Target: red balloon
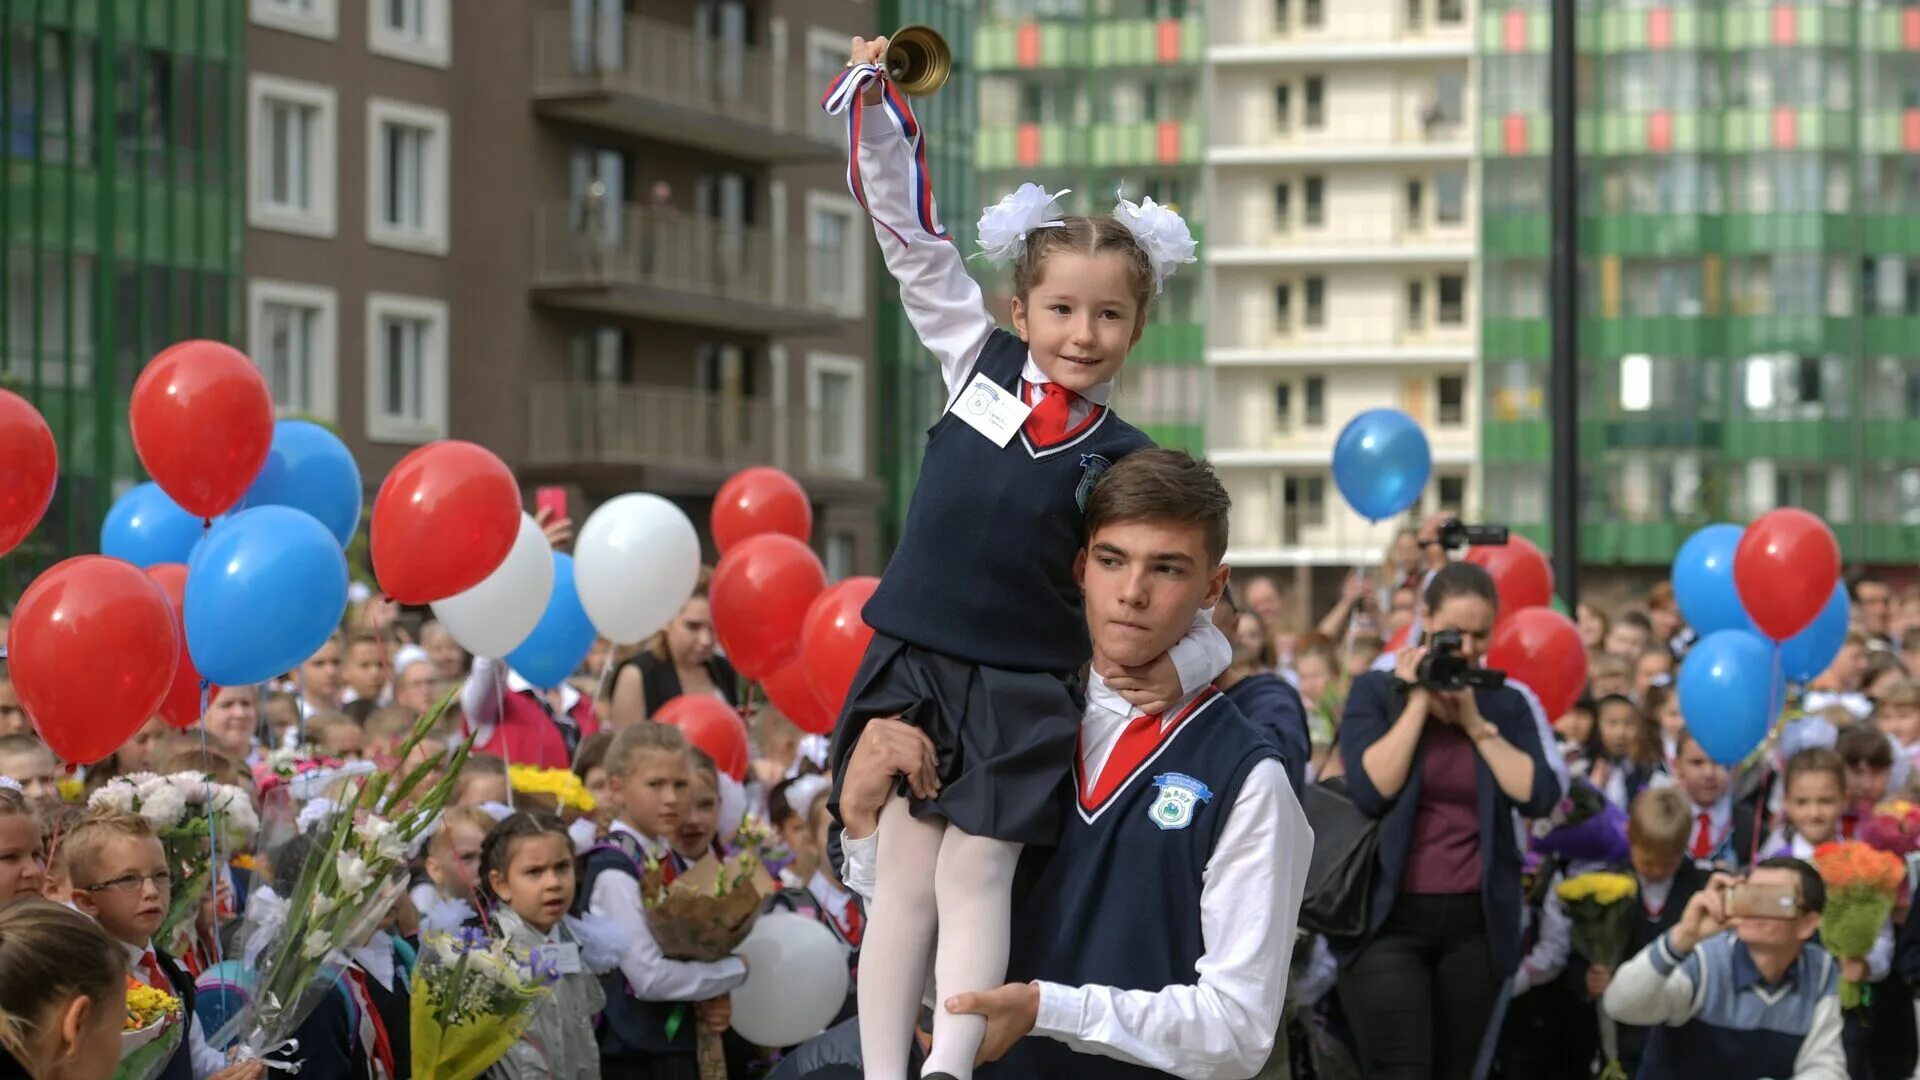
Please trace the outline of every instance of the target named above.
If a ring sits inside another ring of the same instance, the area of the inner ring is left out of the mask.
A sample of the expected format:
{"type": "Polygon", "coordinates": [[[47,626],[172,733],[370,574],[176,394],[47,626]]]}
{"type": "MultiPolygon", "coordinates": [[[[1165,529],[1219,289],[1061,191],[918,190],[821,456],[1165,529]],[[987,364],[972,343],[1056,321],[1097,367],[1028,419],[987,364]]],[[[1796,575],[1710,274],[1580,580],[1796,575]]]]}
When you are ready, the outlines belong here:
{"type": "Polygon", "coordinates": [[[63,762],[88,765],[109,756],[156,713],[172,682],[182,648],[175,613],[160,585],[132,564],[103,556],[89,555],[66,560],[48,569],[29,585],[14,612],[8,635],[8,654],[12,680],[22,706],[42,738],[63,762]]]}
{"type": "Polygon", "coordinates": [[[1524,609],[1549,606],[1553,596],[1553,573],[1547,558],[1532,541],[1515,533],[1505,545],[1474,546],[1469,548],[1464,560],[1484,567],[1493,578],[1499,597],[1499,620],[1503,622],[1524,609]]]}
{"type": "Polygon", "coordinates": [[[466,441],[443,440],[420,447],[403,458],[388,475],[378,492],[370,520],[370,549],[375,576],[387,595],[401,604],[416,605],[447,599],[480,583],[504,562],[520,529],[521,501],[517,483],[508,467],[488,449],[466,441]]]}
{"type": "Polygon", "coordinates": [[[802,635],[802,664],[821,704],[836,721],[842,711],[861,662],[875,633],[863,620],[861,612],[878,587],[879,579],[874,577],[852,577],[835,584],[817,599],[808,613],[802,635]]]}
{"type": "MultiPolygon", "coordinates": [[[[186,648],[183,621],[184,597],[187,569],[183,564],[163,563],[148,567],[145,572],[160,585],[171,606],[182,646],[172,685],[157,712],[172,727],[183,730],[193,727],[203,715],[202,679],[186,648]]],[[[208,685],[204,700],[209,701],[220,691],[218,686],[208,685]]]]}
{"type": "Polygon", "coordinates": [[[718,769],[738,781],[744,781],[750,762],[748,735],[745,723],[733,708],[710,695],[680,695],[664,703],[652,719],[679,727],[690,744],[700,749],[713,758],[718,769]]]}
{"type": "Polygon", "coordinates": [[[771,533],[785,534],[805,543],[811,541],[812,511],[804,488],[787,473],[773,467],[752,467],[737,473],[728,479],[717,494],[711,516],[711,528],[716,546],[724,554],[736,544],[753,536],[771,533]]]}
{"type": "Polygon", "coordinates": [[[828,713],[812,687],[803,663],[795,661],[789,663],[761,680],[760,684],[770,702],[784,716],[803,732],[820,735],[830,734],[835,725],[837,717],[828,713]]]}
{"type": "Polygon", "coordinates": [[[57,446],[47,423],[35,407],[17,394],[0,388],[0,556],[14,549],[40,522],[53,496],[58,469],[57,446]]]}
{"type": "Polygon", "coordinates": [[[230,510],[244,495],[262,469],[271,446],[275,418],[270,392],[256,365],[238,350],[217,341],[191,340],[167,348],[148,364],[133,387],[130,406],[130,432],[139,460],[160,488],[189,514],[208,519],[230,510]]]}
{"type": "Polygon", "coordinates": [[[1834,533],[1819,517],[1798,508],[1779,508],[1763,514],[1744,530],[1734,556],[1734,581],[1743,606],[1758,627],[1775,641],[1785,641],[1810,625],[1831,599],[1840,571],[1840,552],[1834,533]]]}
{"type": "Polygon", "coordinates": [[[709,593],[714,631],[729,661],[743,675],[757,681],[788,665],[799,654],[802,626],[811,603],[826,588],[825,571],[818,557],[805,543],[782,534],[762,534],[743,541],[721,558],[712,576],[709,593]]]}
{"type": "Polygon", "coordinates": [[[1539,700],[1550,721],[1564,715],[1578,699],[1588,681],[1587,654],[1576,624],[1569,618],[1544,606],[1520,610],[1500,623],[1494,632],[1485,660],[1486,666],[1506,672],[1511,679],[1525,684],[1539,700]]]}

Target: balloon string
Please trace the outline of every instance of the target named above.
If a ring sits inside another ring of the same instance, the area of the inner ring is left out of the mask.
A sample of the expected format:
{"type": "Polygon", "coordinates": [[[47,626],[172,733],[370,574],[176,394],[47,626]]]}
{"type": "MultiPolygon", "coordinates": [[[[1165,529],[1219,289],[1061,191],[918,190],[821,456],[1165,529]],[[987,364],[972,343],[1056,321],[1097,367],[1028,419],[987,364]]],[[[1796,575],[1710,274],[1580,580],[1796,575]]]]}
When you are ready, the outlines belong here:
{"type": "MultiPolygon", "coordinates": [[[[207,797],[205,801],[209,838],[209,882],[207,887],[212,890],[214,902],[214,923],[210,937],[214,961],[212,968],[218,968],[223,961],[222,944],[220,940],[221,902],[220,898],[221,870],[218,841],[217,816],[215,811],[218,789],[213,780],[207,730],[207,716],[210,708],[211,686],[209,679],[201,678],[200,683],[200,729],[204,771],[207,776],[207,797]]],[[[194,921],[197,928],[198,917],[196,912],[194,921]]]]}
{"type": "Polygon", "coordinates": [[[510,752],[510,741],[507,736],[505,705],[507,675],[505,660],[499,660],[500,671],[493,672],[496,706],[494,725],[499,754],[508,771],[507,806],[517,810],[515,794],[511,779],[512,758],[510,752]]]}
{"type": "MultiPolygon", "coordinates": [[[[367,601],[371,603],[380,602],[374,610],[372,620],[383,675],[387,675],[389,685],[398,674],[391,671],[391,658],[381,612],[389,599],[383,595],[367,601]]],[[[376,699],[374,704],[377,708],[381,703],[376,699]]],[[[391,624],[390,618],[383,621],[391,624]]]]}
{"type": "MultiPolygon", "coordinates": [[[[608,648],[602,663],[593,704],[597,713],[600,701],[608,699],[610,707],[611,682],[614,666],[614,659],[617,646],[609,639],[608,648]]],[[[611,728],[611,708],[609,707],[607,717],[601,718],[603,727],[611,728]]]]}

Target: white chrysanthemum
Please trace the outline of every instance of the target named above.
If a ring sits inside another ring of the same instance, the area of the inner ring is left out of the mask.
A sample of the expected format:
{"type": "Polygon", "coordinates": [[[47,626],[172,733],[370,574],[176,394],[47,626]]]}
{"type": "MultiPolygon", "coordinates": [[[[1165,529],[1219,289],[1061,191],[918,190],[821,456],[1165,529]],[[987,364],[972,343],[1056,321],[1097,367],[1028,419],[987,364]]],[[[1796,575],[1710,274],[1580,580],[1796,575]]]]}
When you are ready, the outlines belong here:
{"type": "Polygon", "coordinates": [[[1165,280],[1174,273],[1178,266],[1196,262],[1196,243],[1184,219],[1173,209],[1156,203],[1149,195],[1136,205],[1121,196],[1113,214],[1132,234],[1147,256],[1155,279],[1155,292],[1160,292],[1165,280]]]}
{"type": "Polygon", "coordinates": [[[89,807],[96,809],[109,808],[125,812],[132,812],[138,798],[138,786],[123,779],[115,779],[96,790],[88,800],[89,807]]]}
{"type": "Polygon", "coordinates": [[[1005,265],[1017,259],[1024,253],[1028,235],[1038,228],[1059,227],[1064,224],[1053,205],[1056,199],[1069,193],[1071,188],[1050,194],[1038,184],[1025,183],[996,203],[983,209],[977,228],[979,255],[995,265],[1005,265]]]}
{"type": "Polygon", "coordinates": [[[166,829],[175,827],[182,823],[188,812],[187,802],[175,788],[160,783],[141,795],[139,814],[157,829],[166,829]]]}

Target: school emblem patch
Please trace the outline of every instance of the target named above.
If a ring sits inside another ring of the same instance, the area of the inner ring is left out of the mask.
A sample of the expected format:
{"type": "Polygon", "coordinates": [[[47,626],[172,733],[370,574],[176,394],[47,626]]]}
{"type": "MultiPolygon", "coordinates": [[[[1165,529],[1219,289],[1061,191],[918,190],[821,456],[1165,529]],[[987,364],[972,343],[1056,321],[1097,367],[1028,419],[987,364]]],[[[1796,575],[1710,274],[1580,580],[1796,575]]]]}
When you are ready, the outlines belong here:
{"type": "Polygon", "coordinates": [[[1085,512],[1092,489],[1103,474],[1111,468],[1112,463],[1101,454],[1082,454],[1080,460],[1080,464],[1083,471],[1075,493],[1076,502],[1081,512],[1085,512]]]}
{"type": "Polygon", "coordinates": [[[1190,776],[1179,773],[1168,773],[1154,777],[1153,782],[1159,789],[1158,797],[1149,809],[1149,817],[1161,830],[1175,830],[1188,828],[1199,804],[1211,801],[1212,793],[1206,784],[1190,776]]]}

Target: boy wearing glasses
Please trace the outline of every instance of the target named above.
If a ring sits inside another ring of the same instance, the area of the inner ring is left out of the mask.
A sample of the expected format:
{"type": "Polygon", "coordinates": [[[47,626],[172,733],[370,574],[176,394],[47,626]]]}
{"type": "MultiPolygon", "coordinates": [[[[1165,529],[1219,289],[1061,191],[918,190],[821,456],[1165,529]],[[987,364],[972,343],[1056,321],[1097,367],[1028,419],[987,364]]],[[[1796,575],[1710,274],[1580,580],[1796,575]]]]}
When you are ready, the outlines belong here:
{"type": "Polygon", "coordinates": [[[188,1037],[159,1076],[159,1080],[261,1080],[266,1068],[258,1062],[228,1066],[223,1055],[209,1047],[199,1021],[194,1015],[194,984],[176,960],[151,942],[169,907],[171,880],[162,844],[144,817],[118,809],[91,810],[61,841],[63,860],[71,876],[73,906],[93,919],[126,950],[130,977],[179,997],[191,1024],[188,1037]]]}

